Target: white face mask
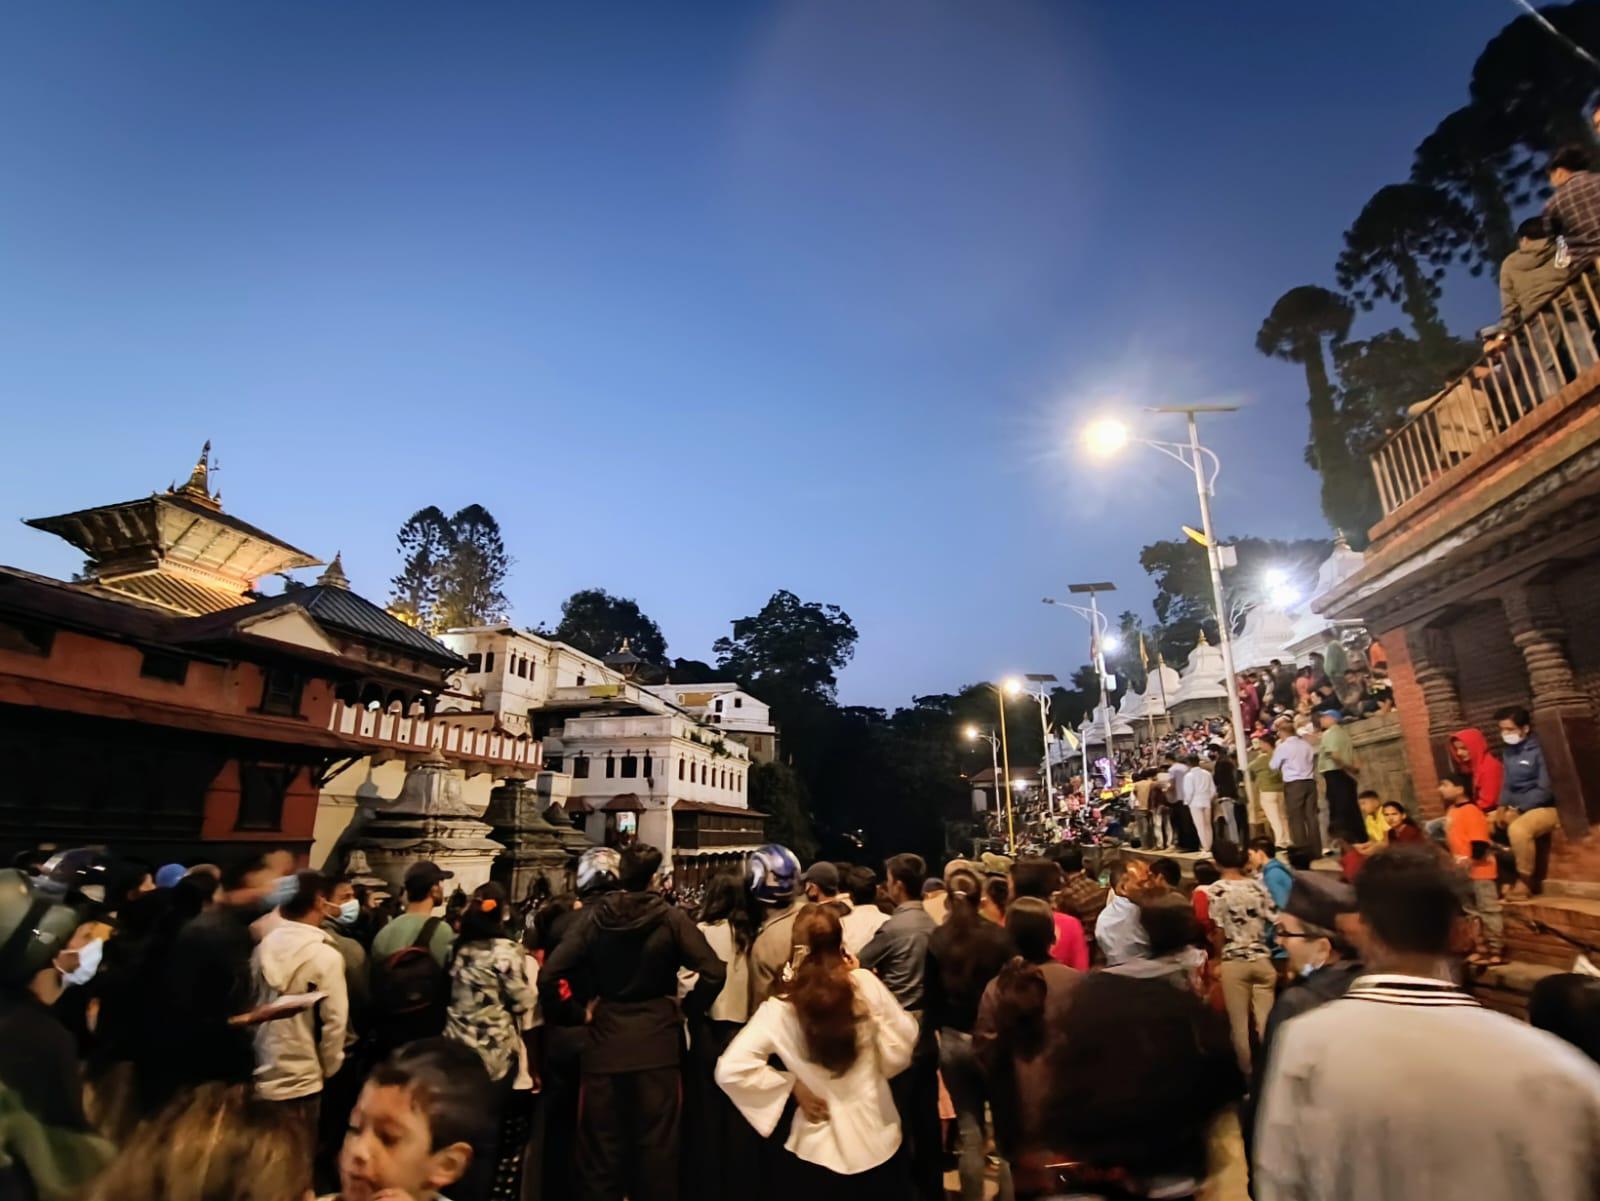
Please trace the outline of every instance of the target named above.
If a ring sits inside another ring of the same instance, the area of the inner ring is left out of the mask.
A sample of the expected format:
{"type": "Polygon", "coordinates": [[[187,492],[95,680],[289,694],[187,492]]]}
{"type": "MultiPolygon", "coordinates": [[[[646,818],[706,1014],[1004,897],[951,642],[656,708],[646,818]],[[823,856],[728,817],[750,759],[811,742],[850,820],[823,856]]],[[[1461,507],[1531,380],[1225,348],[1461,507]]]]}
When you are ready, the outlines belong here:
{"type": "Polygon", "coordinates": [[[358,918],[360,911],[360,905],[358,899],[350,898],[340,904],[338,913],[334,918],[338,924],[346,926],[352,925],[358,918]]]}
{"type": "Polygon", "coordinates": [[[1515,732],[1511,733],[1503,733],[1502,736],[1503,743],[1508,746],[1514,747],[1519,745],[1524,741],[1526,736],[1520,732],[1515,732]]]}
{"type": "Polygon", "coordinates": [[[78,948],[78,965],[72,971],[63,973],[64,984],[80,986],[85,985],[95,976],[101,961],[103,950],[103,940],[95,939],[78,948]]]}

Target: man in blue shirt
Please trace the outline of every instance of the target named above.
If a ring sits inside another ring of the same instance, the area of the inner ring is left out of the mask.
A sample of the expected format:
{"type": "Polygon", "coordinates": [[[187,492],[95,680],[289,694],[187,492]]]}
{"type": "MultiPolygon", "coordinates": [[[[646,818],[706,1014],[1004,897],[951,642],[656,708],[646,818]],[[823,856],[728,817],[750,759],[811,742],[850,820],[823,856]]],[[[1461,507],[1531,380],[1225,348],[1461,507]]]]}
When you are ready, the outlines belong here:
{"type": "Polygon", "coordinates": [[[1503,754],[1504,776],[1499,802],[1516,862],[1518,881],[1506,894],[1507,901],[1525,901],[1532,897],[1531,882],[1535,873],[1538,840],[1549,835],[1558,825],[1559,819],[1548,769],[1538,738],[1531,730],[1531,717],[1525,708],[1516,706],[1501,709],[1495,714],[1505,748],[1503,754]]]}

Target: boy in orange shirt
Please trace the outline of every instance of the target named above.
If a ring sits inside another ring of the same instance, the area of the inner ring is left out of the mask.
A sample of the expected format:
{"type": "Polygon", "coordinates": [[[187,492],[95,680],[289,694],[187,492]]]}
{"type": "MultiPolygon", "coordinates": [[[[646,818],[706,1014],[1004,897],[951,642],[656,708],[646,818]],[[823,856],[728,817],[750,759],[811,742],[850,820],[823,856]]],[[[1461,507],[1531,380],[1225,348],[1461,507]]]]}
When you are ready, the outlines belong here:
{"type": "Polygon", "coordinates": [[[1470,957],[1469,963],[1480,966],[1491,966],[1508,962],[1504,952],[1504,924],[1497,883],[1498,867],[1493,852],[1486,814],[1476,804],[1459,777],[1445,776],[1439,781],[1439,793],[1446,807],[1448,849],[1459,865],[1467,871],[1473,890],[1472,915],[1479,918],[1486,949],[1470,957]]]}

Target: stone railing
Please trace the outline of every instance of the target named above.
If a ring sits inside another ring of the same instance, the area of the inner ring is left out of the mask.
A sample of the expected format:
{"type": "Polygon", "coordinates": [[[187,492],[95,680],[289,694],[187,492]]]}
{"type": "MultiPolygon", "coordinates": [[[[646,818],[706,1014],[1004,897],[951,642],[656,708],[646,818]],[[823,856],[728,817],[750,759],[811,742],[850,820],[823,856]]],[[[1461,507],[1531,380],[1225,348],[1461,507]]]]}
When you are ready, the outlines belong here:
{"type": "Polygon", "coordinates": [[[356,704],[335,704],[329,720],[329,731],[381,748],[417,752],[437,750],[448,759],[523,769],[530,775],[539,771],[542,760],[542,744],[526,736],[515,736],[463,720],[469,715],[441,712],[431,718],[411,716],[391,710],[375,710],[356,704]]]}

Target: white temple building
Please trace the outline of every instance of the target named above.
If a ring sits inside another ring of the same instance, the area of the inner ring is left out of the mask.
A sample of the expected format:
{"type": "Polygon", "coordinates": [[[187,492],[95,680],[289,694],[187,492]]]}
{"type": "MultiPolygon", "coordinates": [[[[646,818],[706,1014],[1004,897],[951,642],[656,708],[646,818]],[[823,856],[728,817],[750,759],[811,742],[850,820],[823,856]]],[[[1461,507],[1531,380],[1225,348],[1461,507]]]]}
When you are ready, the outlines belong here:
{"type": "Polygon", "coordinates": [[[1172,722],[1180,727],[1201,719],[1228,716],[1230,687],[1220,649],[1210,644],[1202,631],[1200,639],[1181,673],[1177,690],[1167,697],[1172,722]]]}

